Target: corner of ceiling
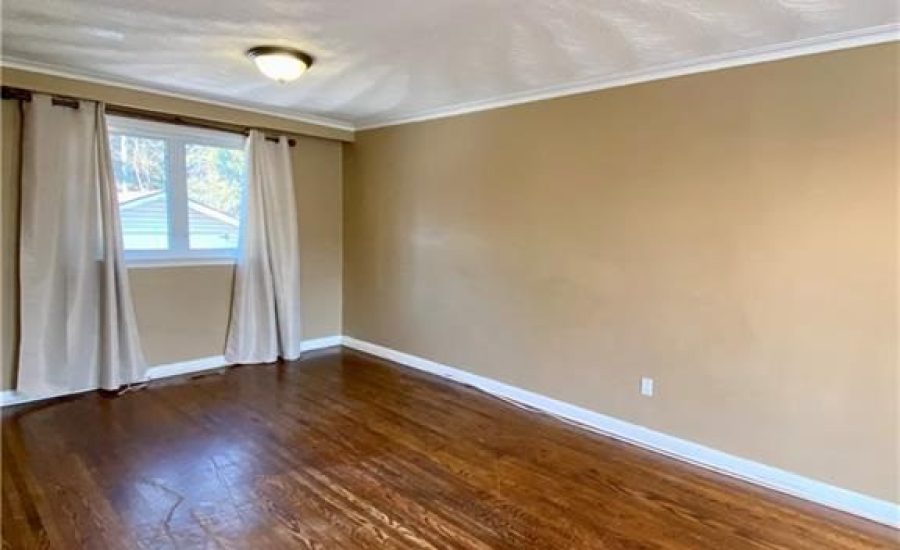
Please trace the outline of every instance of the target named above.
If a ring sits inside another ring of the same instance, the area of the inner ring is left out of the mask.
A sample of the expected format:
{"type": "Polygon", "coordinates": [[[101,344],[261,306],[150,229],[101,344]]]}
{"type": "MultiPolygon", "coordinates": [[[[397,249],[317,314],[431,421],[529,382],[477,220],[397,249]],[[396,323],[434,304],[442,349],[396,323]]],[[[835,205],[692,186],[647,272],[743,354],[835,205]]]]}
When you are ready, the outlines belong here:
{"type": "Polygon", "coordinates": [[[431,109],[394,117],[374,117],[356,124],[356,131],[361,131],[455,116],[537,101],[694,74],[833,51],[900,41],[900,22],[852,31],[780,43],[768,46],[680,61],[647,69],[600,76],[544,87],[431,109]]]}
{"type": "Polygon", "coordinates": [[[155,94],[183,100],[195,101],[217,106],[245,111],[354,133],[357,127],[350,121],[341,119],[297,112],[265,109],[248,103],[227,101],[199,94],[193,94],[175,91],[160,87],[153,87],[142,84],[86,72],[75,71],[71,69],[50,64],[38,63],[4,55],[0,59],[0,68],[9,68],[58,77],[65,78],[142,92],[155,94]]]}
{"type": "Polygon", "coordinates": [[[231,102],[197,94],[188,94],[116,79],[96,74],[90,74],[52,65],[31,62],[6,56],[0,58],[0,66],[162,95],[257,113],[353,133],[361,131],[455,116],[548,99],[735,67],[864,46],[900,41],[900,22],[822,36],[802,39],[728,53],[685,60],[638,71],[629,71],[605,75],[508,94],[408,113],[401,113],[355,121],[288,111],[270,110],[238,101],[231,102]]]}

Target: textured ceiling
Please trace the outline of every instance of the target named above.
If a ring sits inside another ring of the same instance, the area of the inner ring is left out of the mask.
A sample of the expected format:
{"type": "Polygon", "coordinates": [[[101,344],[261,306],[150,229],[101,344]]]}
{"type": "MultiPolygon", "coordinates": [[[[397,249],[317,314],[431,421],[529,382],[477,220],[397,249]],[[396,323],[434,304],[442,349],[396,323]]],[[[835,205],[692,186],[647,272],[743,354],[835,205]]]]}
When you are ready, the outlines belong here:
{"type": "Polygon", "coordinates": [[[245,105],[293,115],[317,115],[364,125],[410,117],[464,104],[521,95],[573,83],[644,72],[663,66],[897,23],[897,0],[238,0],[2,0],[2,41],[4,61],[245,105]],[[282,85],[264,79],[242,53],[251,46],[272,43],[294,46],[310,52],[318,59],[311,71],[293,83],[282,85]]]}

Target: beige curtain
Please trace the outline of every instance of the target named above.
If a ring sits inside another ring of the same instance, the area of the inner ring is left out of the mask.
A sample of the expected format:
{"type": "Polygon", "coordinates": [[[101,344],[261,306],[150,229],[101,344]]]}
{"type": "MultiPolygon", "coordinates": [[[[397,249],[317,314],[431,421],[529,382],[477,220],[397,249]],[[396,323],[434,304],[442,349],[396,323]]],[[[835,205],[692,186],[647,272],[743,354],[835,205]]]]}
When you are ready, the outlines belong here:
{"type": "Polygon", "coordinates": [[[299,247],[292,171],[287,139],[282,136],[277,143],[268,141],[260,131],[251,131],[247,144],[248,179],[235,282],[225,357],[229,363],[253,363],[272,362],[279,358],[294,359],[301,355],[301,343],[299,283],[299,247]]]}
{"type": "Polygon", "coordinates": [[[110,158],[103,105],[82,100],[76,108],[54,105],[48,96],[36,94],[24,107],[20,236],[21,324],[18,390],[28,396],[49,396],[97,388],[113,389],[145,378],[146,363],[141,351],[123,254],[115,183],[110,158]]]}

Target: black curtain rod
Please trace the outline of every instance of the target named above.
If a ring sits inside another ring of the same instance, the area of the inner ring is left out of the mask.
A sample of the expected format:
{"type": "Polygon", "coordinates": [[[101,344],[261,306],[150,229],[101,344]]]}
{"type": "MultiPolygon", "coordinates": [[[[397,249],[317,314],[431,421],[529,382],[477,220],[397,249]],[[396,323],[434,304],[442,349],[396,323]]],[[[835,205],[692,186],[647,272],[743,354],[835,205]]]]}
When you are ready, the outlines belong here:
{"type": "MultiPolygon", "coordinates": [[[[247,135],[252,128],[191,117],[185,117],[130,107],[106,104],[106,113],[113,115],[154,121],[177,125],[194,127],[247,135]]],[[[33,91],[25,89],[6,86],[2,86],[2,99],[16,100],[28,102],[32,99],[33,91]]],[[[53,105],[78,109],[80,99],[68,96],[51,95],[53,105]]],[[[295,139],[289,137],[288,142],[289,146],[293,147],[297,144],[295,139]]],[[[279,133],[275,130],[260,128],[264,133],[279,133]]],[[[266,140],[277,142],[279,138],[267,135],[266,140]]]]}

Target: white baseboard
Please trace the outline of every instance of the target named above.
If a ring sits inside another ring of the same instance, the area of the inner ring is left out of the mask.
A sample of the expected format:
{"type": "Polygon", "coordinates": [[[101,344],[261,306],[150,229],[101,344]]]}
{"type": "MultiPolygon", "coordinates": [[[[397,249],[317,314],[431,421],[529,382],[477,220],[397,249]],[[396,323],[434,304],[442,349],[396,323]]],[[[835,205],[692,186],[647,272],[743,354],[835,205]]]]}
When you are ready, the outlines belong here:
{"type": "Polygon", "coordinates": [[[17,404],[20,402],[18,397],[20,394],[15,390],[4,390],[0,392],[0,406],[4,406],[8,405],[17,404]]]}
{"type": "MultiPolygon", "coordinates": [[[[148,368],[145,381],[151,381],[171,377],[197,373],[229,366],[223,355],[218,355],[185,361],[155,366],[148,368]]],[[[15,405],[81,393],[92,390],[88,389],[78,392],[69,392],[51,395],[29,396],[14,390],[0,391],[0,407],[15,405]]],[[[338,335],[305,340],[301,344],[301,348],[304,352],[342,345],[342,336],[338,335]]]]}
{"type": "Polygon", "coordinates": [[[305,340],[301,343],[301,349],[304,351],[310,351],[332,347],[339,346],[343,344],[343,337],[339,335],[334,335],[332,336],[322,337],[313,339],[305,340]]]}
{"type": "MultiPolygon", "coordinates": [[[[303,341],[302,350],[308,351],[341,345],[387,359],[399,364],[469,385],[491,394],[527,407],[539,410],[589,429],[683,461],[787,494],[900,529],[900,504],[882,500],[746,459],[589,410],[495,380],[389,348],[350,337],[331,336],[303,341]]],[[[147,379],[151,380],[206,371],[227,366],[223,356],[213,356],[188,361],[152,367],[148,370],[147,379]]],[[[59,396],[30,397],[15,391],[0,391],[0,406],[20,404],[59,396]]]]}
{"type": "Polygon", "coordinates": [[[167,364],[159,365],[148,368],[146,376],[146,381],[151,381],[170,377],[196,373],[221,368],[229,365],[223,355],[218,355],[191,360],[167,364]]]}
{"type": "MultiPolygon", "coordinates": [[[[201,372],[228,366],[223,356],[219,355],[180,362],[149,367],[144,381],[151,381],[176,376],[201,372]]],[[[54,393],[35,396],[25,394],[16,390],[8,390],[0,391],[0,407],[11,406],[40,401],[94,391],[92,388],[79,391],[54,393]]]]}
{"type": "Polygon", "coordinates": [[[592,411],[488,378],[372,343],[345,336],[342,341],[344,345],[406,366],[469,385],[491,394],[552,415],[592,430],[683,461],[790,495],[900,529],[900,505],[835,486],[730,454],[592,411]]]}
{"type": "MultiPolygon", "coordinates": [[[[175,376],[196,373],[228,366],[224,356],[220,355],[152,367],[147,371],[147,381],[175,376]]],[[[341,335],[304,340],[300,343],[302,351],[312,351],[341,345],[343,340],[341,335]]]]}
{"type": "Polygon", "coordinates": [[[38,396],[31,396],[15,390],[6,390],[0,391],[0,408],[10,406],[34,402],[60,397],[70,396],[93,391],[93,389],[86,389],[77,391],[54,393],[38,396]]]}

